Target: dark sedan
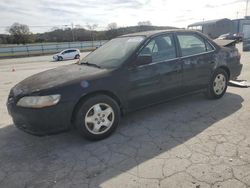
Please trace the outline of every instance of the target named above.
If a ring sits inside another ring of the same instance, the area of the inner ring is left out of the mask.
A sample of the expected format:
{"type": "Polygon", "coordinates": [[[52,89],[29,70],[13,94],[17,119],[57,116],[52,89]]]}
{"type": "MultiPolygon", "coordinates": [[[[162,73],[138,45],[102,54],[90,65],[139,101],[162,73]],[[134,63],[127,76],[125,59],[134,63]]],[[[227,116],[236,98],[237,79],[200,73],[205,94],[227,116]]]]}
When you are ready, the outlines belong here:
{"type": "Polygon", "coordinates": [[[12,88],[9,95],[7,103],[8,110],[13,119],[14,124],[19,128],[27,132],[38,135],[43,135],[57,132],[69,129],[74,125],[84,137],[95,140],[102,139],[110,135],[116,128],[119,123],[121,115],[134,110],[154,104],[163,102],[186,94],[197,92],[204,92],[209,99],[218,99],[222,97],[226,91],[229,79],[236,79],[241,73],[242,65],[240,62],[240,55],[235,47],[221,47],[211,40],[199,32],[182,30],[171,30],[169,31],[151,31],[125,35],[111,40],[104,45],[88,55],[78,63],[61,67],[36,74],[22,81],[12,88]]]}

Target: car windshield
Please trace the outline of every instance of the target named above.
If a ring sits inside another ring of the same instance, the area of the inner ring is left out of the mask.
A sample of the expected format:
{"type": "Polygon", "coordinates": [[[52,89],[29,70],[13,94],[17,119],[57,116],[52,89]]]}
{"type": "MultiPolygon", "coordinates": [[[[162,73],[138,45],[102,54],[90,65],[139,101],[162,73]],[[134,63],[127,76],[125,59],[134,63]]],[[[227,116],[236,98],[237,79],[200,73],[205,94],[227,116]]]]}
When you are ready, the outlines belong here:
{"type": "Polygon", "coordinates": [[[143,40],[146,37],[140,36],[136,36],[132,37],[122,37],[113,39],[109,41],[99,48],[91,53],[89,55],[82,59],[80,63],[85,63],[98,65],[99,67],[110,68],[115,68],[121,65],[133,52],[139,45],[143,40]]]}

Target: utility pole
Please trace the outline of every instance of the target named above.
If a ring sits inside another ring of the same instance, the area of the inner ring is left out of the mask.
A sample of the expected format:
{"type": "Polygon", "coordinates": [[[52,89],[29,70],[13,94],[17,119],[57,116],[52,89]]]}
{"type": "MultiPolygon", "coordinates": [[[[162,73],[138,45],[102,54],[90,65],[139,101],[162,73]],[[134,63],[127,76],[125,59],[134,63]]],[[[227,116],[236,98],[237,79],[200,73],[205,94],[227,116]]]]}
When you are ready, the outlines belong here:
{"type": "Polygon", "coordinates": [[[72,40],[74,43],[74,30],[73,32],[74,25],[75,24],[71,23],[71,27],[72,35],[72,40]]]}
{"type": "Polygon", "coordinates": [[[93,24],[93,25],[88,24],[86,25],[89,30],[90,30],[91,34],[92,43],[92,47],[94,47],[94,33],[93,35],[94,30],[99,26],[97,24],[93,24]]]}
{"type": "Polygon", "coordinates": [[[248,14],[248,4],[249,0],[246,0],[246,5],[245,16],[249,15],[248,14]]]}
{"type": "Polygon", "coordinates": [[[201,30],[202,30],[202,34],[204,31],[204,23],[205,19],[203,17],[203,22],[201,30]]]}

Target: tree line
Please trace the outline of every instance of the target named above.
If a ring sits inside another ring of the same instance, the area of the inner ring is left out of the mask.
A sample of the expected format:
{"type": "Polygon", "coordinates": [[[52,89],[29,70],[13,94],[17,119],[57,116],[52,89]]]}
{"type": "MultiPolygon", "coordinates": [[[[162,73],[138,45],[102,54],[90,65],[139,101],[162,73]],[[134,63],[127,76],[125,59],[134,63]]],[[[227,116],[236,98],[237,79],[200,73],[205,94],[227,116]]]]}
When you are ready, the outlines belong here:
{"type": "Polygon", "coordinates": [[[31,33],[28,25],[17,23],[12,24],[7,30],[9,34],[4,34],[0,35],[0,43],[5,44],[25,44],[30,43],[53,42],[64,42],[81,41],[104,40],[108,40],[121,35],[137,32],[144,31],[153,30],[170,29],[174,29],[174,27],[164,26],[153,26],[148,20],[143,22],[138,22],[137,26],[122,27],[118,27],[116,23],[112,23],[108,24],[106,30],[100,31],[96,30],[97,26],[96,24],[92,25],[86,25],[87,29],[81,27],[71,28],[59,29],[61,28],[53,28],[53,30],[48,32],[35,34],[31,33]]]}

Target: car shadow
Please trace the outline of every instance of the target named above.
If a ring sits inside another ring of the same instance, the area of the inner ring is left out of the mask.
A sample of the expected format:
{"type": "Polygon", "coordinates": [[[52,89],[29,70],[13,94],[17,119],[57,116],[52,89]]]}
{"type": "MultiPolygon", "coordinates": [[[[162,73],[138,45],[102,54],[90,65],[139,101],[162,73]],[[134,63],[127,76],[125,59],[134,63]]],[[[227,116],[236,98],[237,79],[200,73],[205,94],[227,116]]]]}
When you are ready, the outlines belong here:
{"type": "MultiPolygon", "coordinates": [[[[198,136],[201,133],[221,120],[229,116],[239,110],[242,106],[243,98],[237,94],[231,93],[227,93],[221,100],[206,100],[202,94],[183,97],[177,100],[155,106],[129,114],[122,119],[121,124],[113,135],[106,139],[101,141],[95,142],[88,141],[80,137],[76,131],[72,131],[56,135],[41,137],[32,136],[19,130],[13,126],[9,125],[0,129],[0,187],[51,187],[55,185],[59,187],[88,187],[100,187],[110,180],[124,172],[130,171],[131,176],[136,177],[139,165],[153,158],[163,158],[168,156],[174,148],[181,147],[183,143],[198,136]]],[[[179,155],[185,155],[185,148],[183,148],[183,154],[175,154],[181,158],[179,155]]]]}

